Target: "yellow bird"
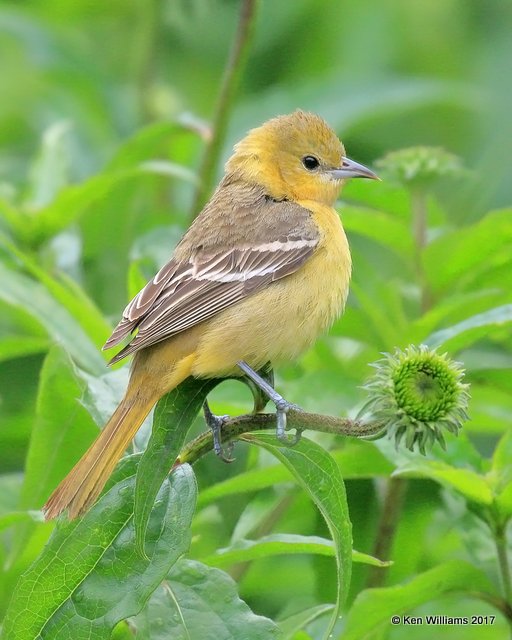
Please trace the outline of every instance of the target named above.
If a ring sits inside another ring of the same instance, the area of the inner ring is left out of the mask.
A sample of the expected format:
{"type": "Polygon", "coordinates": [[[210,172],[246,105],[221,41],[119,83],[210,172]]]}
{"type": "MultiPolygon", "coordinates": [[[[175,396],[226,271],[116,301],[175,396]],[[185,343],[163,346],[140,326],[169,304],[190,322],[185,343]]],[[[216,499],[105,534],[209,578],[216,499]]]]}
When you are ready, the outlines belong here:
{"type": "MultiPolygon", "coordinates": [[[[130,379],[125,396],[100,435],[43,506],[47,520],[67,509],[70,519],[82,514],[96,499],[123,452],[156,402],[189,376],[203,378],[247,375],[277,405],[277,437],[285,439],[286,412],[291,406],[255,373],[266,364],[296,359],[341,314],[347,297],[351,268],[350,249],[339,217],[333,206],[344,180],[354,177],[377,178],[371,170],[347,158],[344,147],[330,127],[319,116],[298,110],[289,115],[279,116],[250,131],[235,147],[219,186],[177,246],[171,258],[127,306],[120,322],[103,348],[111,348],[136,331],[135,337],[111,360],[111,364],[134,353],[130,379]]],[[[217,452],[221,452],[218,425],[208,411],[217,452]]]]}

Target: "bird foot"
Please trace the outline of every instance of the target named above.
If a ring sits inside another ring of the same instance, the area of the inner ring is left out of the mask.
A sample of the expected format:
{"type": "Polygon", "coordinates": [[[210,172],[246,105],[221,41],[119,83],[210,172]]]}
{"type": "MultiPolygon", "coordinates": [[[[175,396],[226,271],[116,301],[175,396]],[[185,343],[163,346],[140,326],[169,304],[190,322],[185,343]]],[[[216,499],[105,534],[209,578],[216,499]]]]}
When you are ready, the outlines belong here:
{"type": "Polygon", "coordinates": [[[234,442],[229,442],[225,450],[223,447],[221,440],[222,426],[228,421],[230,416],[228,415],[216,416],[211,410],[206,400],[203,405],[203,410],[206,424],[211,429],[212,433],[214,450],[217,456],[226,463],[232,463],[235,459],[232,455],[234,447],[234,442]]]}
{"type": "Polygon", "coordinates": [[[276,436],[279,441],[286,446],[294,446],[300,441],[302,430],[297,429],[295,435],[290,437],[285,433],[287,428],[287,414],[290,410],[303,411],[298,405],[291,403],[284,399],[269,383],[256,372],[244,361],[239,361],[237,364],[244,373],[274,404],[276,408],[276,436]]]}

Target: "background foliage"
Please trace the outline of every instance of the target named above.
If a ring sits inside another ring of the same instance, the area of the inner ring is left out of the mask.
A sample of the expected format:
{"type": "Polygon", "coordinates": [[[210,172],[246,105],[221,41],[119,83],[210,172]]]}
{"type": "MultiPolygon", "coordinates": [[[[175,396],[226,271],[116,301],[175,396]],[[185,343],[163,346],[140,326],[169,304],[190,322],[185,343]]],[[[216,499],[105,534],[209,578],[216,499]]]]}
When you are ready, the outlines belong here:
{"type": "MultiPolygon", "coordinates": [[[[512,77],[510,73],[512,4],[498,0],[358,1],[259,3],[248,60],[229,116],[222,160],[245,131],[273,115],[302,107],[322,114],[341,135],[350,156],[369,165],[391,150],[420,145],[440,146],[461,157],[467,171],[450,172],[434,153],[434,177],[427,185],[406,181],[418,167],[418,153],[388,161],[382,185],[354,182],[344,190],[339,209],[353,249],[353,284],[345,317],[298,363],[279,369],[277,383],[285,396],[311,411],[354,416],[363,399],[362,384],[379,353],[420,341],[439,346],[464,363],[472,386],[471,419],[460,438],[426,456],[395,451],[388,442],[365,443],[317,435],[311,438],[332,456],[345,481],[355,549],[394,562],[388,569],[356,560],[344,616],[335,629],[340,638],[409,638],[410,628],[390,625],[391,614],[496,615],[495,623],[464,627],[464,638],[503,639],[511,619],[507,523],[512,511],[511,469],[512,363],[511,317],[512,184],[510,180],[512,77]]],[[[0,617],[4,616],[21,573],[37,583],[43,556],[35,562],[55,525],[42,523],[38,509],[112,411],[126,380],[126,367],[108,373],[99,350],[130,295],[164,262],[194,214],[199,169],[239,12],[235,0],[144,0],[12,2],[0,3],[0,328],[0,617]]],[[[331,536],[336,536],[317,510],[324,499],[293,482],[293,467],[274,460],[263,440],[259,447],[237,444],[236,462],[228,467],[209,455],[194,466],[199,488],[196,513],[171,514],[176,483],[194,500],[195,485],[188,470],[163,488],[150,530],[160,512],[181,520],[184,535],[175,557],[190,548],[185,559],[172,567],[130,556],[150,600],[136,617],[116,627],[116,637],[178,637],[206,637],[200,611],[214,612],[223,630],[250,629],[255,638],[274,637],[278,620],[285,638],[320,638],[339,588],[331,536]],[[181,606],[170,614],[172,597],[181,606]]],[[[79,577],[83,611],[107,607],[95,632],[141,610],[126,594],[121,617],[108,612],[108,585],[99,590],[79,577]]],[[[112,534],[131,541],[132,530],[108,519],[109,498],[132,484],[134,457],[117,471],[117,483],[97,507],[97,522],[110,522],[112,534]]],[[[212,394],[215,411],[236,414],[249,409],[248,392],[236,382],[226,382],[212,394]]],[[[66,637],[66,615],[73,607],[60,595],[60,608],[41,637],[66,637]]],[[[70,537],[74,525],[63,525],[52,539],[55,550],[70,537]]],[[[436,638],[460,638],[461,627],[435,627],[436,638]]],[[[431,627],[414,627],[414,638],[431,638],[431,627]]],[[[161,530],[152,540],[171,543],[177,536],[161,530]]],[[[136,450],[143,449],[148,429],[137,437],[136,450]]],[[[114,557],[120,551],[103,541],[114,557]]]]}

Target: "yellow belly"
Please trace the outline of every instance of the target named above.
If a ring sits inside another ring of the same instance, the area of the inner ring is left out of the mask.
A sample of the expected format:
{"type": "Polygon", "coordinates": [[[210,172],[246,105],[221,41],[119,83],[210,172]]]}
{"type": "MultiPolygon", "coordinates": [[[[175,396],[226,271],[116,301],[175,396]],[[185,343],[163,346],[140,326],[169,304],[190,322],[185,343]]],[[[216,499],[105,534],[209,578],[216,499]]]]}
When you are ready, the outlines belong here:
{"type": "Polygon", "coordinates": [[[265,289],[217,315],[204,325],[204,330],[197,346],[191,372],[194,376],[207,377],[240,373],[236,361],[244,360],[255,368],[259,368],[269,361],[274,363],[294,359],[313,344],[319,335],[326,331],[343,310],[347,295],[351,269],[350,253],[347,240],[337,213],[333,209],[306,204],[313,211],[322,233],[318,248],[310,259],[295,273],[270,285],[265,289]]]}

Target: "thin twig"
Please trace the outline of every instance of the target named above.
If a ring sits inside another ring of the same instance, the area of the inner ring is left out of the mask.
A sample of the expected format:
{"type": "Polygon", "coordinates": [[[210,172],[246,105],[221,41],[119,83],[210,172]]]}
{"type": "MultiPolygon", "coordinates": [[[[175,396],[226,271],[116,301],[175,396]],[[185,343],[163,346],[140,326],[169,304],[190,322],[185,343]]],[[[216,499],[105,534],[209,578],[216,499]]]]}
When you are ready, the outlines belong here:
{"type": "MultiPolygon", "coordinates": [[[[374,557],[384,560],[390,559],[391,552],[404,500],[408,485],[402,478],[390,478],[387,482],[385,494],[373,552],[374,557]]],[[[367,580],[367,588],[381,587],[384,583],[386,578],[386,567],[370,567],[367,580]]]]}
{"type": "MultiPolygon", "coordinates": [[[[287,413],[287,424],[290,429],[311,430],[327,433],[364,438],[373,438],[383,431],[382,424],[378,422],[362,422],[345,418],[340,418],[292,410],[287,413]]],[[[251,432],[271,429],[276,427],[276,419],[275,414],[268,414],[244,415],[230,419],[222,426],[222,438],[224,444],[251,432]]],[[[185,445],[178,458],[178,464],[187,462],[191,464],[213,449],[212,433],[209,431],[204,433],[185,445]]]]}
{"type": "Polygon", "coordinates": [[[228,120],[233,104],[234,97],[240,81],[249,49],[256,13],[257,0],[243,0],[235,38],[225,70],[220,91],[217,102],[213,119],[211,137],[207,145],[199,173],[199,183],[194,196],[191,217],[196,216],[204,204],[212,188],[215,178],[215,173],[225,138],[228,120]]]}

